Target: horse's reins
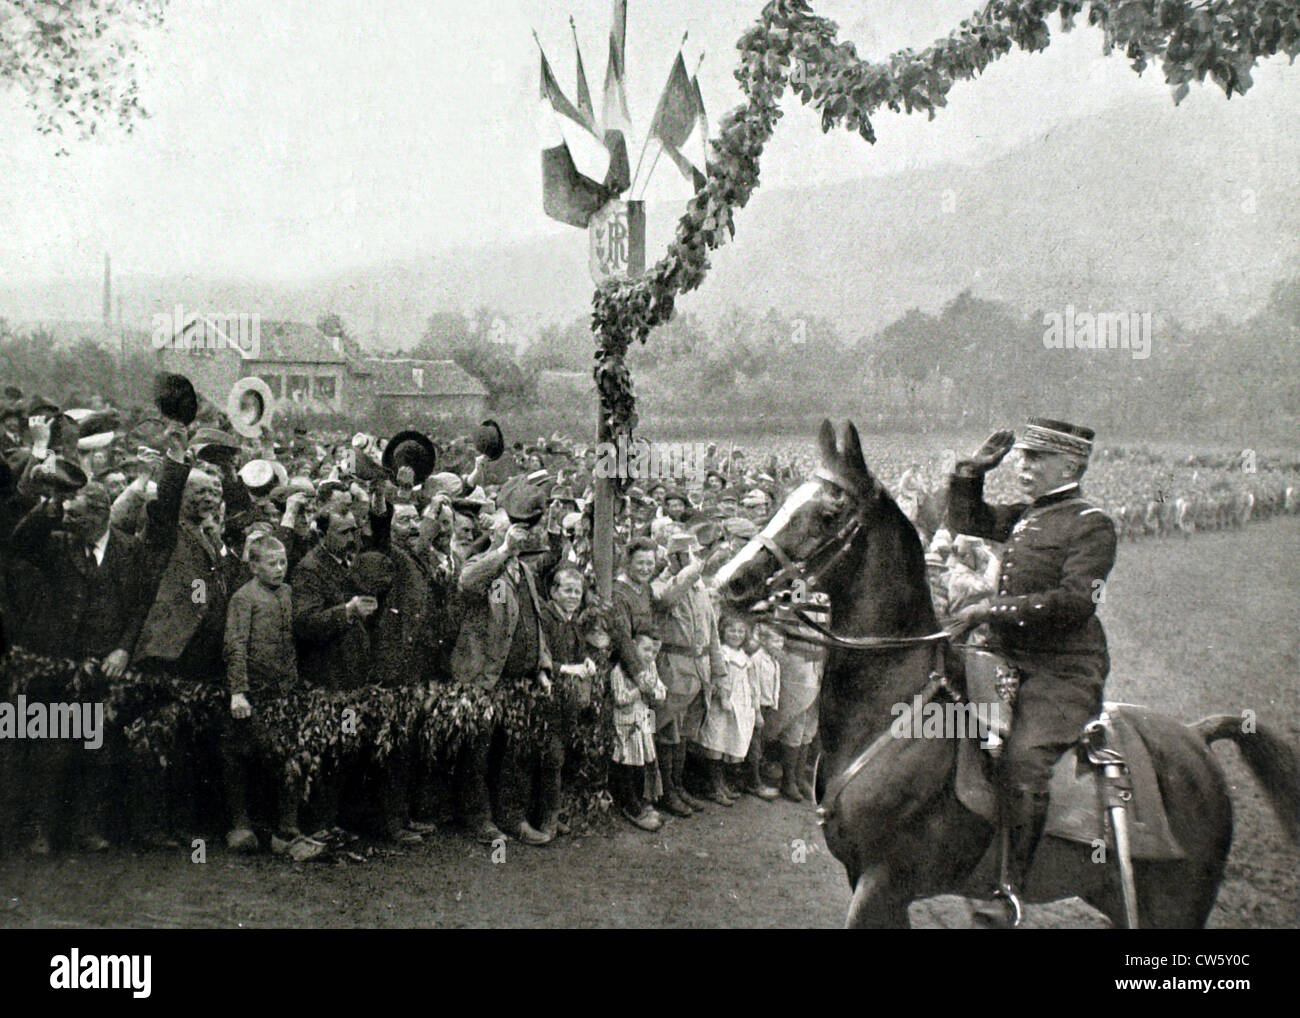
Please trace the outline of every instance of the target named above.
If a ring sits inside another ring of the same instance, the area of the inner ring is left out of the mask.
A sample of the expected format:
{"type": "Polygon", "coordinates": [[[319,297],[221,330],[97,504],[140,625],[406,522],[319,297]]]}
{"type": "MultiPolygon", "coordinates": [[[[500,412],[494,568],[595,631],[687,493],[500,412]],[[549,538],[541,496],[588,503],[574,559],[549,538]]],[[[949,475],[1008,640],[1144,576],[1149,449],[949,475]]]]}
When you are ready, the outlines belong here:
{"type": "MultiPolygon", "coordinates": [[[[807,608],[795,607],[791,611],[808,629],[796,627],[775,618],[766,621],[789,639],[817,646],[861,652],[877,652],[933,645],[935,650],[929,681],[922,692],[922,707],[928,706],[942,690],[956,702],[962,701],[962,694],[950,685],[942,661],[943,643],[955,636],[955,631],[944,629],[920,636],[850,636],[836,633],[812,617],[807,608]]],[[[838,530],[810,553],[802,564],[795,562],[765,531],[753,539],[775,557],[781,568],[766,580],[765,585],[769,598],[794,581],[803,582],[806,590],[813,588],[820,576],[828,572],[847,555],[865,520],[860,513],[854,513],[838,530]],[[814,569],[811,565],[828,552],[832,552],[824,563],[814,569]]],[[[841,793],[883,748],[891,733],[887,728],[849,763],[847,768],[828,784],[826,794],[816,808],[818,825],[823,825],[834,814],[841,793]]],[[[814,781],[820,762],[820,756],[814,768],[814,781]]]]}

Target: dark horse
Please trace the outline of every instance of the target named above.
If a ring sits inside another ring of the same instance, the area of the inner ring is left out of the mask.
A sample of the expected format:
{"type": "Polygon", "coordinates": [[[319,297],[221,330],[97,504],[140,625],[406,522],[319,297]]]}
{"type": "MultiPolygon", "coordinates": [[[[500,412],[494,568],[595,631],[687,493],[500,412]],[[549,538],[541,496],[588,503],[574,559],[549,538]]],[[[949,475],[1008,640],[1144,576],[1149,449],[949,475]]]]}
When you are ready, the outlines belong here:
{"type": "MultiPolygon", "coordinates": [[[[917,531],[866,467],[856,427],[847,422],[839,434],[824,420],[819,436],[822,463],[816,477],[793,492],[765,529],[718,572],[715,582],[731,604],[747,607],[796,579],[822,590],[830,599],[829,646],[821,694],[820,723],[823,753],[816,789],[825,812],[824,833],[829,850],[845,867],[853,892],[846,923],[851,927],[906,928],[910,901],[942,893],[979,894],[992,888],[971,883],[995,833],[992,825],[960,803],[955,792],[957,740],[890,738],[895,705],[941,694],[935,683],[948,653],[947,639],[933,612],[917,531]]],[[[1146,928],[1195,928],[1205,925],[1222,878],[1231,840],[1232,816],[1225,777],[1208,745],[1224,737],[1237,743],[1293,841],[1300,841],[1300,794],[1296,753],[1263,726],[1246,735],[1239,717],[1217,716],[1189,725],[1145,709],[1135,719],[1153,758],[1172,831],[1187,855],[1176,862],[1134,862],[1139,919],[1146,928]]],[[[1025,892],[1029,901],[1079,896],[1122,926],[1125,914],[1115,865],[1094,865],[1091,846],[1045,836],[1036,852],[1025,892]]]]}

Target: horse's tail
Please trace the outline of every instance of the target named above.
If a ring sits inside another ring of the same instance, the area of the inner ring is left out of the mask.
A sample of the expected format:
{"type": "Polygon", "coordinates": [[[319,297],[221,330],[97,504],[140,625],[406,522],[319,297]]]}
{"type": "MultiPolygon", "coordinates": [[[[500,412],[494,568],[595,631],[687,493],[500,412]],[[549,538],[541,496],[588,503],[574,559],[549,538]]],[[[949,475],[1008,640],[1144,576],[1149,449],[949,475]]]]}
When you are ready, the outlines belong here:
{"type": "Polygon", "coordinates": [[[1242,716],[1216,715],[1201,720],[1190,726],[1209,744],[1224,738],[1231,739],[1238,747],[1246,763],[1270,800],[1275,812],[1293,843],[1300,844],[1300,761],[1292,747],[1274,732],[1263,726],[1255,726],[1253,730],[1246,731],[1242,716]]]}

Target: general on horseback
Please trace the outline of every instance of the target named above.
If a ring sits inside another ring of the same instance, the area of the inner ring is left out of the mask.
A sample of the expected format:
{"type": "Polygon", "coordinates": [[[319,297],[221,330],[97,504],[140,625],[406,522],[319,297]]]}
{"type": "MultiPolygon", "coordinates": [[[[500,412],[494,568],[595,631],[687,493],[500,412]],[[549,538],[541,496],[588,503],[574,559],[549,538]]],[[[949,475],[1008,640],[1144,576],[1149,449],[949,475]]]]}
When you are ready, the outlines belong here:
{"type": "Polygon", "coordinates": [[[1290,744],[1270,726],[1225,713],[1189,725],[1149,708],[1101,701],[1110,660],[1095,606],[1114,561],[1116,536],[1111,519],[1081,498],[1079,487],[1092,448],[1093,432],[1056,421],[1033,420],[1019,444],[1009,432],[997,432],[955,470],[948,491],[955,529],[1007,543],[997,590],[990,603],[965,609],[941,627],[931,599],[924,552],[915,527],[866,463],[856,427],[822,422],[819,437],[821,464],[813,478],[791,493],[775,516],[713,578],[718,593],[738,609],[777,604],[800,625],[800,639],[827,648],[819,714],[822,754],[815,783],[819,819],[829,851],[843,864],[852,891],[847,926],[905,929],[911,901],[944,893],[980,897],[995,882],[1002,891],[982,915],[996,925],[1016,925],[1022,899],[1039,902],[1078,896],[1121,927],[1201,928],[1213,907],[1231,845],[1232,810],[1227,781],[1210,745],[1223,738],[1235,742],[1292,841],[1300,844],[1300,762],[1290,744]],[[980,717],[979,705],[1012,694],[1016,713],[996,768],[992,751],[1005,725],[938,724],[938,731],[893,723],[901,710],[931,718],[980,717]],[[1004,507],[984,503],[982,477],[1018,446],[1024,501],[1004,507]],[[1004,661],[990,682],[955,638],[984,621],[1004,661]],[[811,593],[827,596],[829,616],[813,617],[811,593]]]}
{"type": "Polygon", "coordinates": [[[958,461],[949,482],[949,525],[953,531],[1005,544],[996,596],[963,609],[955,619],[955,630],[989,623],[994,647],[1017,676],[1013,725],[1001,756],[998,777],[999,821],[1007,836],[1004,877],[992,907],[977,910],[976,917],[987,925],[1004,926],[1018,922],[1020,894],[1047,817],[1049,785],[1055,763],[1078,739],[1086,723],[1101,712],[1103,683],[1110,669],[1105,634],[1095,609],[1115,560],[1117,534],[1109,515],[1082,499],[1080,484],[1092,450],[1094,431],[1047,418],[1032,418],[1019,442],[1009,431],[994,432],[969,459],[958,461]],[[1012,449],[1020,453],[1017,480],[1026,500],[1009,505],[988,505],[983,498],[984,475],[998,466],[1012,449]]]}

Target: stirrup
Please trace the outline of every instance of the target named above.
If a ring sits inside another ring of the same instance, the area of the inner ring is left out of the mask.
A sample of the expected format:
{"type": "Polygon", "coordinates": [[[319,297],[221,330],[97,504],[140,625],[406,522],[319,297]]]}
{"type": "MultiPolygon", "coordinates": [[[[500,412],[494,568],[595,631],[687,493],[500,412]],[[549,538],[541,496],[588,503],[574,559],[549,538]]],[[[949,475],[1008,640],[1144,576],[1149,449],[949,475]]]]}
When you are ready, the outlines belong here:
{"type": "MultiPolygon", "coordinates": [[[[1009,920],[1009,928],[1015,929],[1022,925],[1023,917],[1023,908],[1020,898],[1012,886],[1008,884],[1001,884],[993,891],[992,901],[1003,901],[1009,920]]],[[[977,916],[981,913],[976,912],[977,916]]]]}

